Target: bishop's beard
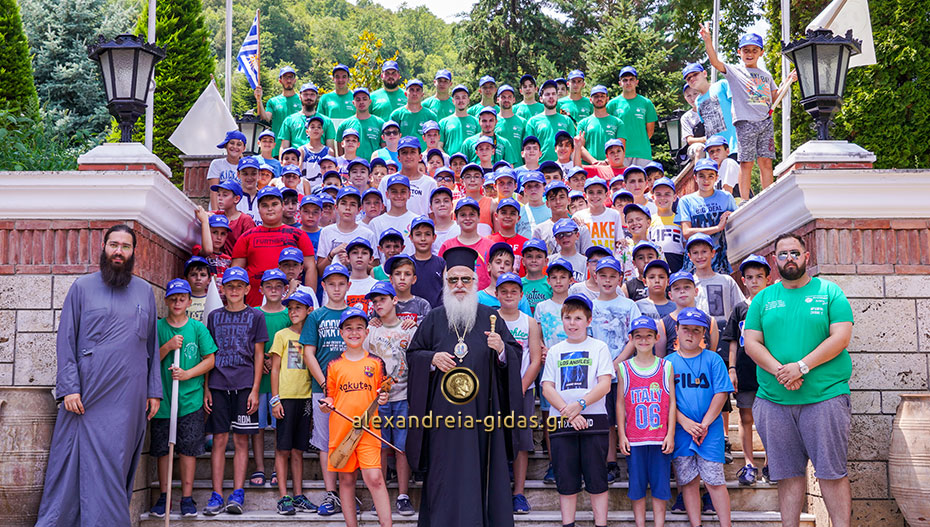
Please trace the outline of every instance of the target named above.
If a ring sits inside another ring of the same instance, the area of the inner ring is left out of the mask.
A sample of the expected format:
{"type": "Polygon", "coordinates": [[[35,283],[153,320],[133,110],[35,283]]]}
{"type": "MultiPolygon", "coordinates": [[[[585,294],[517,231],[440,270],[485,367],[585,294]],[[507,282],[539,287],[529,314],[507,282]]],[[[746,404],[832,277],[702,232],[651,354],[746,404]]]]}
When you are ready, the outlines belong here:
{"type": "Polygon", "coordinates": [[[121,288],[125,287],[131,282],[134,265],[134,256],[131,256],[120,264],[115,264],[107,256],[105,251],[101,251],[99,263],[101,273],[104,283],[113,288],[121,288]]]}
{"type": "Polygon", "coordinates": [[[459,334],[465,334],[471,331],[474,327],[477,315],[478,298],[476,292],[470,291],[461,301],[454,295],[448,286],[443,287],[443,304],[445,309],[450,330],[459,334]]]}

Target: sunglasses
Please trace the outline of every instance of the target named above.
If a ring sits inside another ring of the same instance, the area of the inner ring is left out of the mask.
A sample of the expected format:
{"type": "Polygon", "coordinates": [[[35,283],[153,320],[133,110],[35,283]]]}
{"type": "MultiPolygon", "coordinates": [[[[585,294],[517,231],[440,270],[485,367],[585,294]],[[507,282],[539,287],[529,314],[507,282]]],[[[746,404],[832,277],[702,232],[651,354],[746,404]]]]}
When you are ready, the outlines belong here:
{"type": "Polygon", "coordinates": [[[798,260],[802,253],[796,250],[790,251],[784,251],[776,253],[776,257],[778,261],[783,262],[790,258],[794,260],[798,260]]]}
{"type": "Polygon", "coordinates": [[[448,277],[447,280],[448,284],[454,286],[460,282],[464,285],[470,285],[474,281],[474,277],[448,277]]]}

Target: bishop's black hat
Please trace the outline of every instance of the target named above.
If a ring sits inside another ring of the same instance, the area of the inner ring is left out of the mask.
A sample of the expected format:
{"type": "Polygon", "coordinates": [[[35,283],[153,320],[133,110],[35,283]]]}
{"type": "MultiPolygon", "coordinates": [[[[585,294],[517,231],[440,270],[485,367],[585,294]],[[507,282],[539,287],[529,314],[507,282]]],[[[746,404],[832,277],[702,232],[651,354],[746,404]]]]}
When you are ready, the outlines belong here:
{"type": "Polygon", "coordinates": [[[446,263],[446,270],[459,266],[464,266],[474,271],[476,266],[476,262],[479,256],[478,252],[471,248],[462,246],[464,247],[453,247],[446,250],[442,255],[446,263]]]}

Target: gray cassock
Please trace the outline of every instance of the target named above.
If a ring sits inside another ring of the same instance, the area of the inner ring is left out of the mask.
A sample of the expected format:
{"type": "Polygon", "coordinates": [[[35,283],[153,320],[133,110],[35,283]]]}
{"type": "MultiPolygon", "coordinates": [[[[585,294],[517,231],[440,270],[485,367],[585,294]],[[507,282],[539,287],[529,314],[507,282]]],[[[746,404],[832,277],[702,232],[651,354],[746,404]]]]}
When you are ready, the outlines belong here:
{"type": "Polygon", "coordinates": [[[146,398],[161,398],[162,391],[154,295],[148,283],[134,276],[126,288],[115,289],[105,284],[99,272],[77,279],[67,294],[61,314],[57,338],[57,373],[56,396],[61,401],[66,394],[80,393],[85,413],[79,416],[60,406],[53,435],[44,489],[37,526],[119,527],[131,525],[129,507],[134,477],[146,430],[146,398]]]}

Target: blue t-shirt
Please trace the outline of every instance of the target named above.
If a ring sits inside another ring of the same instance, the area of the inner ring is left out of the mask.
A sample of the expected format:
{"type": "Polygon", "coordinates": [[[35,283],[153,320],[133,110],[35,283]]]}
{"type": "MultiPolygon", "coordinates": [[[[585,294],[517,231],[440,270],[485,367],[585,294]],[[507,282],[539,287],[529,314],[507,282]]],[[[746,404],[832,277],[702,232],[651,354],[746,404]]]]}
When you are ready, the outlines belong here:
{"type": "Polygon", "coordinates": [[[393,161],[398,164],[398,168],[400,168],[398,159],[398,155],[396,151],[391,151],[384,147],[375,151],[372,155],[372,159],[379,157],[387,161],[393,161]]]}
{"type": "MultiPolygon", "coordinates": [[[[299,341],[303,345],[311,345],[316,347],[315,356],[325,378],[329,362],[339,357],[346,350],[346,345],[339,331],[339,319],[346,308],[339,310],[335,310],[324,306],[313,311],[308,317],[303,327],[299,341]]],[[[313,393],[322,393],[322,389],[316,379],[311,376],[311,387],[313,393]]]]}
{"type": "Polygon", "coordinates": [[[641,311],[635,302],[623,296],[618,295],[615,299],[607,300],[594,299],[593,303],[592,320],[588,330],[589,335],[606,343],[611,353],[612,360],[618,357],[627,343],[631,322],[641,316],[641,311]]]}
{"type": "Polygon", "coordinates": [[[322,229],[315,232],[308,232],[304,231],[310,240],[313,246],[315,255],[318,251],[318,247],[320,236],[322,229]]]}
{"type": "Polygon", "coordinates": [[[443,258],[433,255],[429,260],[420,260],[414,257],[413,259],[417,281],[411,287],[411,293],[415,296],[423,298],[434,308],[438,307],[443,305],[443,281],[442,277],[445,270],[445,262],[443,258]]]}
{"type": "MultiPolygon", "coordinates": [[[[478,292],[478,303],[491,307],[495,309],[500,309],[501,305],[497,298],[487,293],[487,292],[483,290],[478,292]]],[[[532,317],[533,315],[525,295],[521,300],[518,306],[518,310],[532,317]]]]}
{"type": "Polygon", "coordinates": [[[269,159],[265,159],[260,154],[251,156],[261,163],[263,162],[271,167],[273,170],[274,177],[281,177],[282,167],[278,159],[273,158],[269,159]]]}
{"type": "Polygon", "coordinates": [[[207,327],[217,346],[214,369],[210,372],[208,387],[212,389],[225,390],[235,390],[252,389],[254,382],[255,344],[267,342],[269,337],[264,316],[258,311],[248,307],[238,311],[229,311],[225,307],[213,311],[208,315],[207,327]]]}
{"type": "MultiPolygon", "coordinates": [[[[720,217],[724,212],[737,210],[733,195],[723,190],[715,190],[712,196],[704,198],[697,192],[686,195],[679,200],[674,222],[680,224],[685,221],[690,222],[692,228],[703,228],[717,226],[720,217]]],[[[732,269],[727,258],[725,232],[722,231],[709,236],[713,239],[715,254],[711,266],[715,272],[728,275],[732,273],[732,269]]],[[[682,269],[693,273],[694,267],[685,253],[685,261],[682,269]]]]}
{"type": "Polygon", "coordinates": [[[727,80],[723,79],[710,85],[708,92],[699,96],[695,101],[698,115],[705,126],[705,136],[709,138],[714,135],[720,135],[726,138],[731,153],[736,153],[738,149],[736,132],[733,124],[731,108],[733,103],[729,85],[727,80]]]}
{"type": "MultiPolygon", "coordinates": [[[[690,419],[699,423],[703,420],[714,396],[718,393],[728,393],[733,391],[733,386],[722,358],[710,350],[704,349],[698,356],[691,358],[684,358],[677,352],[665,357],[673,364],[675,384],[677,411],[690,419]]],[[[680,424],[676,424],[674,457],[684,457],[696,454],[709,461],[724,463],[724,435],[722,415],[717,415],[716,419],[712,422],[702,443],[698,446],[691,436],[680,424]]]]}

